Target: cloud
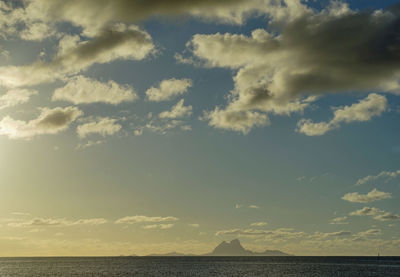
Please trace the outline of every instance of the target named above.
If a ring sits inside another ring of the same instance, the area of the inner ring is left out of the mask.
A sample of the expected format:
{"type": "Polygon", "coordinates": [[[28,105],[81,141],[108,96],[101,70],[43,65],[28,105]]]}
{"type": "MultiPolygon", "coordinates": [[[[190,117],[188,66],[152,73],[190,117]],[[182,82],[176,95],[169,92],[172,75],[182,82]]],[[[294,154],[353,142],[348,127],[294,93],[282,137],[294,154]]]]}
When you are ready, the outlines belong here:
{"type": "MultiPolygon", "coordinates": [[[[254,30],[250,36],[238,34],[195,34],[188,43],[187,51],[206,67],[223,67],[234,71],[234,88],[229,95],[226,107],[217,107],[212,113],[208,112],[211,126],[243,132],[241,128],[234,128],[236,121],[223,124],[215,124],[224,112],[241,112],[245,114],[251,112],[273,113],[279,115],[288,115],[295,112],[301,112],[320,96],[328,93],[367,92],[374,90],[385,92],[400,93],[399,79],[400,75],[400,59],[398,55],[400,44],[397,39],[400,14],[397,9],[371,11],[351,11],[346,4],[340,4],[336,3],[320,11],[315,10],[301,13],[294,19],[283,24],[280,32],[271,32],[261,29],[254,30]]],[[[344,122],[352,121],[347,110],[337,113],[337,120],[344,122]]],[[[357,121],[366,121],[369,115],[354,113],[357,121]]],[[[246,131],[255,126],[264,126],[258,121],[254,121],[258,124],[247,124],[246,131]]],[[[318,129],[328,128],[322,123],[318,129]]]]}
{"type": "Polygon", "coordinates": [[[384,179],[388,180],[393,179],[399,176],[400,176],[400,170],[397,170],[392,172],[388,171],[383,171],[381,172],[377,175],[369,175],[365,177],[359,179],[356,183],[356,185],[362,185],[369,182],[376,181],[380,179],[384,179]]]}
{"type": "Polygon", "coordinates": [[[32,14],[26,9],[24,4],[29,2],[21,3],[23,1],[8,1],[10,2],[0,1],[0,36],[7,38],[9,37],[18,38],[25,40],[35,40],[33,41],[41,40],[47,37],[55,34],[54,24],[44,22],[35,16],[31,16],[32,14]]]}
{"type": "Polygon", "coordinates": [[[121,22],[134,23],[151,17],[185,15],[190,15],[208,21],[216,21],[231,24],[242,24],[248,16],[253,14],[262,15],[266,14],[275,22],[287,21],[292,20],[301,14],[307,11],[307,8],[301,4],[299,0],[287,0],[283,1],[269,0],[194,0],[190,1],[182,0],[174,0],[166,2],[162,0],[153,0],[149,2],[137,0],[115,0],[111,2],[103,0],[69,1],[55,0],[51,1],[43,0],[28,1],[25,9],[20,9],[20,16],[8,16],[8,20],[16,18],[25,22],[28,28],[32,22],[71,22],[73,25],[82,27],[85,35],[91,36],[104,26],[112,22],[121,22]]]}
{"type": "Polygon", "coordinates": [[[4,109],[5,108],[15,106],[24,103],[28,102],[31,96],[36,95],[39,93],[35,90],[23,89],[13,89],[15,90],[10,90],[8,91],[4,94],[0,96],[0,109],[4,109]]]}
{"type": "Polygon", "coordinates": [[[366,98],[361,100],[357,103],[341,108],[335,109],[333,119],[328,122],[324,122],[314,123],[308,119],[303,119],[298,122],[297,127],[297,131],[305,134],[309,136],[320,136],[333,129],[340,127],[341,123],[362,122],[369,121],[373,116],[377,116],[386,110],[387,106],[387,100],[385,96],[379,95],[374,93],[370,93],[366,98]]]}
{"type": "Polygon", "coordinates": [[[25,122],[27,121],[16,120],[8,116],[4,117],[0,122],[0,135],[5,135],[12,139],[30,139],[38,135],[51,134],[56,134],[67,129],[71,123],[84,113],[77,108],[72,106],[63,108],[59,107],[51,109],[52,108],[41,108],[39,116],[35,119],[25,122]]]}
{"type": "Polygon", "coordinates": [[[87,143],[81,144],[81,143],[77,145],[75,149],[77,150],[84,149],[88,148],[93,146],[102,144],[105,141],[99,140],[95,141],[91,140],[88,140],[87,143]]]}
{"type": "Polygon", "coordinates": [[[147,123],[146,123],[145,127],[150,130],[158,133],[165,134],[170,130],[179,129],[183,131],[189,131],[191,130],[191,126],[187,124],[183,121],[182,120],[170,119],[172,120],[168,119],[166,120],[164,119],[160,121],[152,120],[147,123]]]}
{"type": "Polygon", "coordinates": [[[205,113],[202,119],[209,120],[209,125],[219,129],[223,129],[235,131],[240,132],[247,135],[254,126],[264,126],[269,125],[269,118],[264,114],[256,112],[248,111],[238,111],[222,110],[218,107],[213,110],[205,113]]]}
{"type": "Polygon", "coordinates": [[[143,129],[136,129],[138,130],[134,130],[133,134],[134,132],[134,136],[141,136],[143,133],[143,129]]]}
{"type": "Polygon", "coordinates": [[[215,235],[217,236],[224,235],[231,235],[247,237],[263,237],[277,239],[293,239],[302,237],[305,234],[302,232],[297,232],[292,229],[282,228],[275,230],[268,230],[246,229],[237,229],[225,230],[217,231],[215,235]]]}
{"type": "Polygon", "coordinates": [[[146,225],[141,228],[146,229],[159,229],[163,230],[172,228],[175,225],[173,224],[155,224],[153,225],[146,225]]]}
{"type": "Polygon", "coordinates": [[[255,227],[260,227],[268,225],[267,224],[267,222],[257,222],[250,224],[250,226],[255,227]]]}
{"type": "Polygon", "coordinates": [[[88,225],[99,225],[107,223],[107,220],[103,218],[77,219],[79,220],[68,220],[64,218],[59,219],[55,218],[42,218],[38,217],[29,220],[12,222],[8,223],[9,228],[10,227],[37,227],[58,226],[56,227],[65,226],[88,225]]]}
{"type": "Polygon", "coordinates": [[[23,216],[29,216],[32,214],[25,212],[11,212],[12,215],[23,216]]]}
{"type": "Polygon", "coordinates": [[[362,232],[360,232],[356,235],[359,237],[372,237],[377,236],[382,234],[381,230],[379,229],[370,229],[362,232]]]}
{"type": "Polygon", "coordinates": [[[245,208],[254,209],[259,209],[260,207],[256,205],[253,204],[251,205],[246,206],[242,204],[235,204],[235,208],[237,209],[245,207],[245,208]]]}
{"type": "Polygon", "coordinates": [[[339,225],[348,224],[347,219],[348,221],[348,217],[346,216],[342,217],[337,217],[331,220],[329,224],[335,224],[339,225]]]}
{"type": "Polygon", "coordinates": [[[192,85],[192,81],[189,79],[177,79],[173,78],[171,79],[163,80],[157,88],[153,87],[149,88],[146,92],[146,96],[149,101],[155,101],[157,102],[170,100],[177,96],[181,95],[187,92],[192,85]]]}
{"type": "Polygon", "coordinates": [[[151,38],[149,34],[141,30],[136,26],[127,26],[123,24],[116,24],[108,28],[104,29],[92,39],[82,41],[78,35],[64,35],[59,42],[57,55],[49,62],[45,62],[41,60],[37,61],[30,65],[20,66],[6,66],[0,67],[0,84],[7,87],[16,87],[34,85],[42,83],[52,82],[58,79],[62,79],[85,70],[95,63],[103,64],[118,60],[141,60],[147,57],[150,53],[154,52],[154,46],[151,38]]]}
{"type": "Polygon", "coordinates": [[[157,222],[161,222],[176,221],[179,219],[177,218],[172,216],[162,217],[157,216],[155,217],[151,217],[139,215],[135,215],[137,216],[127,216],[119,219],[114,222],[117,224],[131,224],[140,223],[157,222]]]}
{"type": "Polygon", "coordinates": [[[135,101],[138,97],[133,88],[129,86],[122,86],[111,80],[106,83],[103,83],[93,79],[82,76],[77,76],[68,80],[67,84],[64,87],[56,89],[52,97],[52,101],[62,100],[74,103],[75,104],[85,104],[99,102],[107,103],[116,105],[125,102],[135,101]]]}
{"type": "Polygon", "coordinates": [[[189,224],[187,225],[194,228],[198,228],[201,226],[199,224],[195,223],[191,224],[189,224]]]}
{"type": "Polygon", "coordinates": [[[342,199],[350,202],[361,203],[367,203],[385,199],[389,199],[393,197],[392,196],[391,193],[384,192],[373,189],[373,190],[366,194],[360,194],[356,192],[352,193],[348,193],[343,196],[342,199]]]}
{"type": "Polygon", "coordinates": [[[341,230],[343,231],[331,232],[323,233],[321,232],[317,232],[310,236],[311,238],[315,239],[319,239],[336,238],[352,236],[354,234],[350,231],[345,231],[341,230]]]}
{"type": "Polygon", "coordinates": [[[400,215],[390,213],[380,209],[373,207],[365,207],[361,209],[350,213],[349,215],[352,216],[370,216],[377,220],[381,221],[394,220],[400,220],[400,215]]]}
{"type": "Polygon", "coordinates": [[[84,138],[91,134],[98,134],[104,137],[107,135],[112,135],[120,131],[122,127],[120,124],[116,123],[118,119],[114,119],[106,117],[102,117],[95,120],[78,126],[77,129],[78,136],[81,138],[84,138]]]}
{"type": "Polygon", "coordinates": [[[171,108],[171,110],[162,112],[159,114],[159,118],[168,118],[173,119],[180,118],[184,117],[189,116],[192,114],[192,107],[191,105],[187,106],[184,106],[184,99],[181,99],[178,103],[171,108]]]}

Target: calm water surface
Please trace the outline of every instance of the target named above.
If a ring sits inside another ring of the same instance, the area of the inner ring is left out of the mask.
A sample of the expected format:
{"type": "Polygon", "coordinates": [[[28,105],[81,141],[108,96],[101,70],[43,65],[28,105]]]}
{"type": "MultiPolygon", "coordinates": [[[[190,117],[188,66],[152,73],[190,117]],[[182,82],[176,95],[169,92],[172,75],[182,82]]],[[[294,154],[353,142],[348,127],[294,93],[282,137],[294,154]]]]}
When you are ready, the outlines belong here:
{"type": "Polygon", "coordinates": [[[76,276],[317,276],[346,276],[350,277],[365,276],[382,276],[387,277],[400,276],[400,257],[383,257],[379,259],[375,257],[100,257],[67,257],[57,258],[0,258],[0,277],[8,277],[49,276],[53,277],[76,276]]]}

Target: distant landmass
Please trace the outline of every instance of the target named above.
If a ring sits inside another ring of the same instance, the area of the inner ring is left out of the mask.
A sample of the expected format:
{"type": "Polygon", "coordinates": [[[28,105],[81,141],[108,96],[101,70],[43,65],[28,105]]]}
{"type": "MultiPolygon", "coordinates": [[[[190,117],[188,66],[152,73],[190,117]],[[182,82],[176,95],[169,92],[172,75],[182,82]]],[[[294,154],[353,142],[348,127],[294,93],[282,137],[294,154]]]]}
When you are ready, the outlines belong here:
{"type": "Polygon", "coordinates": [[[278,250],[266,250],[263,252],[255,252],[248,250],[244,248],[243,247],[238,239],[235,239],[230,242],[228,242],[224,241],[217,246],[211,253],[205,255],[210,256],[293,256],[291,255],[278,250]]]}
{"type": "Polygon", "coordinates": [[[166,256],[173,257],[188,256],[197,256],[199,255],[191,254],[187,254],[176,252],[169,252],[171,253],[159,254],[151,254],[146,256],[166,256]]]}
{"type": "Polygon", "coordinates": [[[217,246],[212,252],[202,255],[187,254],[174,252],[163,254],[152,254],[147,256],[293,256],[293,255],[285,253],[279,250],[266,250],[263,252],[255,252],[248,250],[243,247],[238,239],[235,239],[229,242],[224,241],[217,246]]]}

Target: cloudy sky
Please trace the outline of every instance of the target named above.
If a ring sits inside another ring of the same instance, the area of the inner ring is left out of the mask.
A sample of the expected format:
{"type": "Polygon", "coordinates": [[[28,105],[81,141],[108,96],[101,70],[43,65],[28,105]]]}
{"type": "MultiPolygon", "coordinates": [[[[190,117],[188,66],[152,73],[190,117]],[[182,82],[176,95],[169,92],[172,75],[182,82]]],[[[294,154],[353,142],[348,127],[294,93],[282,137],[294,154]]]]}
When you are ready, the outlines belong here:
{"type": "Polygon", "coordinates": [[[75,255],[119,255],[161,253],[174,251],[199,254],[208,252],[221,241],[239,238],[245,247],[254,250],[277,249],[298,255],[377,255],[400,255],[400,7],[395,0],[374,1],[368,0],[328,1],[306,0],[112,0],[0,0],[0,256],[75,255]]]}

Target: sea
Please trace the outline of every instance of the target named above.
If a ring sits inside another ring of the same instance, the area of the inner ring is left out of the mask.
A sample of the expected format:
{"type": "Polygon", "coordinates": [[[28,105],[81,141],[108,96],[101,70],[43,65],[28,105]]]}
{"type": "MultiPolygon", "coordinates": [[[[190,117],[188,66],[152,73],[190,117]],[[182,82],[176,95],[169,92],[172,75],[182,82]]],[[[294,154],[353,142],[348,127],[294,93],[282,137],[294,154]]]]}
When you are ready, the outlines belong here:
{"type": "Polygon", "coordinates": [[[32,258],[0,258],[0,277],[21,277],[44,276],[54,277],[75,276],[183,276],[301,276],[325,277],[340,276],[353,277],[380,276],[385,277],[400,276],[400,257],[267,257],[132,257],[54,257],[32,258]]]}

